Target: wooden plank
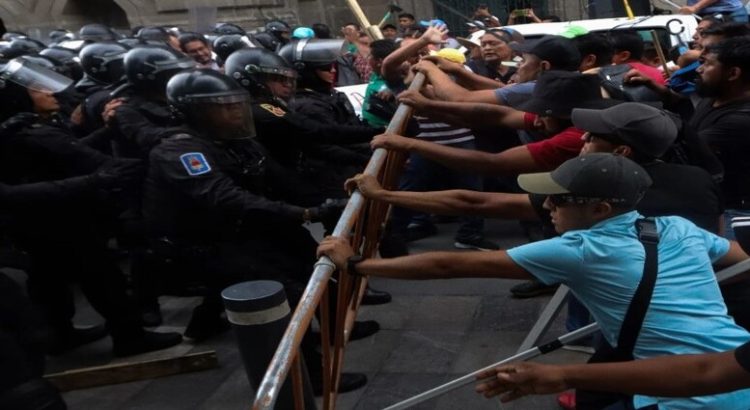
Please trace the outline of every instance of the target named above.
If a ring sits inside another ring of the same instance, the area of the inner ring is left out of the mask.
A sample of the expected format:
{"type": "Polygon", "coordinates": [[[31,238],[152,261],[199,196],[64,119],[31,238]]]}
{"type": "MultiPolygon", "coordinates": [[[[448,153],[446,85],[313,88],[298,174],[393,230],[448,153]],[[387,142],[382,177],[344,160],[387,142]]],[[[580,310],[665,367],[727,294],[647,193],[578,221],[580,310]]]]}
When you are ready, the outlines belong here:
{"type": "Polygon", "coordinates": [[[218,367],[216,352],[212,350],[208,351],[188,354],[183,356],[145,361],[114,364],[71,370],[44,376],[61,391],[67,391],[105,385],[129,382],[209,369],[218,367]]]}

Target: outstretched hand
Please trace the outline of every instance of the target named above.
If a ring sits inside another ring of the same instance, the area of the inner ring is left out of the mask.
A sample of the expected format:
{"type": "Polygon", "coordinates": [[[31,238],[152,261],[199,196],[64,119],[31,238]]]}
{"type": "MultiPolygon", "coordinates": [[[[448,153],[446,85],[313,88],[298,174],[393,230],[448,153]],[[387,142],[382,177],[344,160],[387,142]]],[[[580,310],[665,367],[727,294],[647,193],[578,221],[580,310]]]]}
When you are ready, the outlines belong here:
{"type": "Polygon", "coordinates": [[[560,366],[548,365],[526,362],[508,365],[504,365],[487,370],[477,375],[477,380],[481,382],[476,386],[476,392],[490,398],[501,395],[500,400],[505,403],[530,394],[548,394],[560,392],[569,389],[563,372],[560,366]]]}
{"type": "Polygon", "coordinates": [[[447,73],[455,73],[464,70],[464,65],[435,55],[424,56],[420,62],[425,61],[429,61],[435,64],[438,68],[447,73]]]}

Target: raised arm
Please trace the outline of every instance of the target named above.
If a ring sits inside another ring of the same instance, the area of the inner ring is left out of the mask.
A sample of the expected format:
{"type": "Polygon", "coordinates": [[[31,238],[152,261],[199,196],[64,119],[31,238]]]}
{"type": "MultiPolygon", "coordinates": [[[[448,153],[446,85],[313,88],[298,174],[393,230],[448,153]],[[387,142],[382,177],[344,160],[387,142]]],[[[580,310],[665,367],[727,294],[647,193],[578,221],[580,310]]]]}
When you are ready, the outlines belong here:
{"type": "MultiPolygon", "coordinates": [[[[389,259],[368,259],[356,264],[356,274],[412,280],[443,279],[472,277],[477,278],[494,278],[529,279],[533,276],[510,259],[505,251],[497,251],[487,252],[478,251],[474,252],[431,252],[389,259]]],[[[346,269],[348,259],[355,254],[346,239],[335,237],[327,237],[320,244],[318,251],[318,256],[326,255],[334,262],[339,269],[346,269]]]]}
{"type": "Polygon", "coordinates": [[[419,54],[421,49],[432,44],[441,44],[443,37],[448,31],[446,25],[430,26],[416,41],[411,41],[400,47],[386,57],[383,62],[381,70],[384,78],[389,81],[396,81],[401,78],[401,65],[410,58],[419,54]]]}
{"type": "Polygon", "coordinates": [[[481,192],[466,190],[452,190],[425,192],[399,191],[391,191],[383,188],[374,176],[362,174],[358,174],[346,182],[347,190],[357,188],[361,194],[367,198],[382,201],[394,205],[418,211],[443,215],[469,215],[509,219],[532,220],[538,220],[538,215],[534,210],[527,194],[481,192]]]}
{"type": "Polygon", "coordinates": [[[455,78],[457,84],[469,90],[494,90],[504,86],[504,83],[476,74],[471,71],[466,69],[464,65],[459,63],[453,62],[437,56],[429,56],[422,59],[433,62],[436,65],[444,72],[451,75],[455,78]]]}
{"type": "Polygon", "coordinates": [[[537,172],[542,171],[531,155],[530,151],[524,146],[514,147],[499,153],[488,153],[476,150],[457,148],[426,141],[415,138],[408,138],[394,134],[382,134],[375,137],[371,143],[372,149],[381,148],[398,151],[416,152],[425,157],[448,167],[462,172],[480,174],[492,176],[505,175],[515,175],[526,172],[537,172]]]}

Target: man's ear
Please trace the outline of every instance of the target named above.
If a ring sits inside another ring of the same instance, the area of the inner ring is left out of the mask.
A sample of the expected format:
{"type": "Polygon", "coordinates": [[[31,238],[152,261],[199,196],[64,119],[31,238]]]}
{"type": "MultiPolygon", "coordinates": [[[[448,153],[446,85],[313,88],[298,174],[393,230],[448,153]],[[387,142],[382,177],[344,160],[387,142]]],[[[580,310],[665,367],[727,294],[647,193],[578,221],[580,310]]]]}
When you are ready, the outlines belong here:
{"type": "Polygon", "coordinates": [[[728,78],[726,78],[730,81],[736,81],[741,79],[742,74],[742,70],[740,67],[734,66],[732,67],[731,67],[727,70],[728,74],[728,78]]]}
{"type": "Polygon", "coordinates": [[[611,204],[607,202],[600,202],[595,205],[593,210],[594,212],[594,217],[599,221],[609,218],[613,212],[613,208],[611,204]]]}
{"type": "Polygon", "coordinates": [[[550,61],[543,60],[540,64],[540,69],[542,72],[549,71],[551,68],[551,64],[548,62],[550,61]]]}
{"type": "Polygon", "coordinates": [[[619,145],[613,150],[613,154],[618,155],[620,155],[624,157],[629,157],[632,153],[632,149],[630,146],[624,145],[619,145]]]}

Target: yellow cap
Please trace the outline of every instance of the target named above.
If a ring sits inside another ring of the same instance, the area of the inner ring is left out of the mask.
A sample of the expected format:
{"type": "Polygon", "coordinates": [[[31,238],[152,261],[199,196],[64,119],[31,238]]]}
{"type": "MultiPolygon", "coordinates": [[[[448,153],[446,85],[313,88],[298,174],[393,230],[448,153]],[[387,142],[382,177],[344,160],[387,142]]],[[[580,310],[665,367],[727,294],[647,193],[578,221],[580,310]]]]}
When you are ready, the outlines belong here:
{"type": "Polygon", "coordinates": [[[453,48],[444,48],[438,51],[433,51],[429,54],[437,56],[456,63],[463,64],[467,61],[465,55],[458,50],[453,48]]]}

